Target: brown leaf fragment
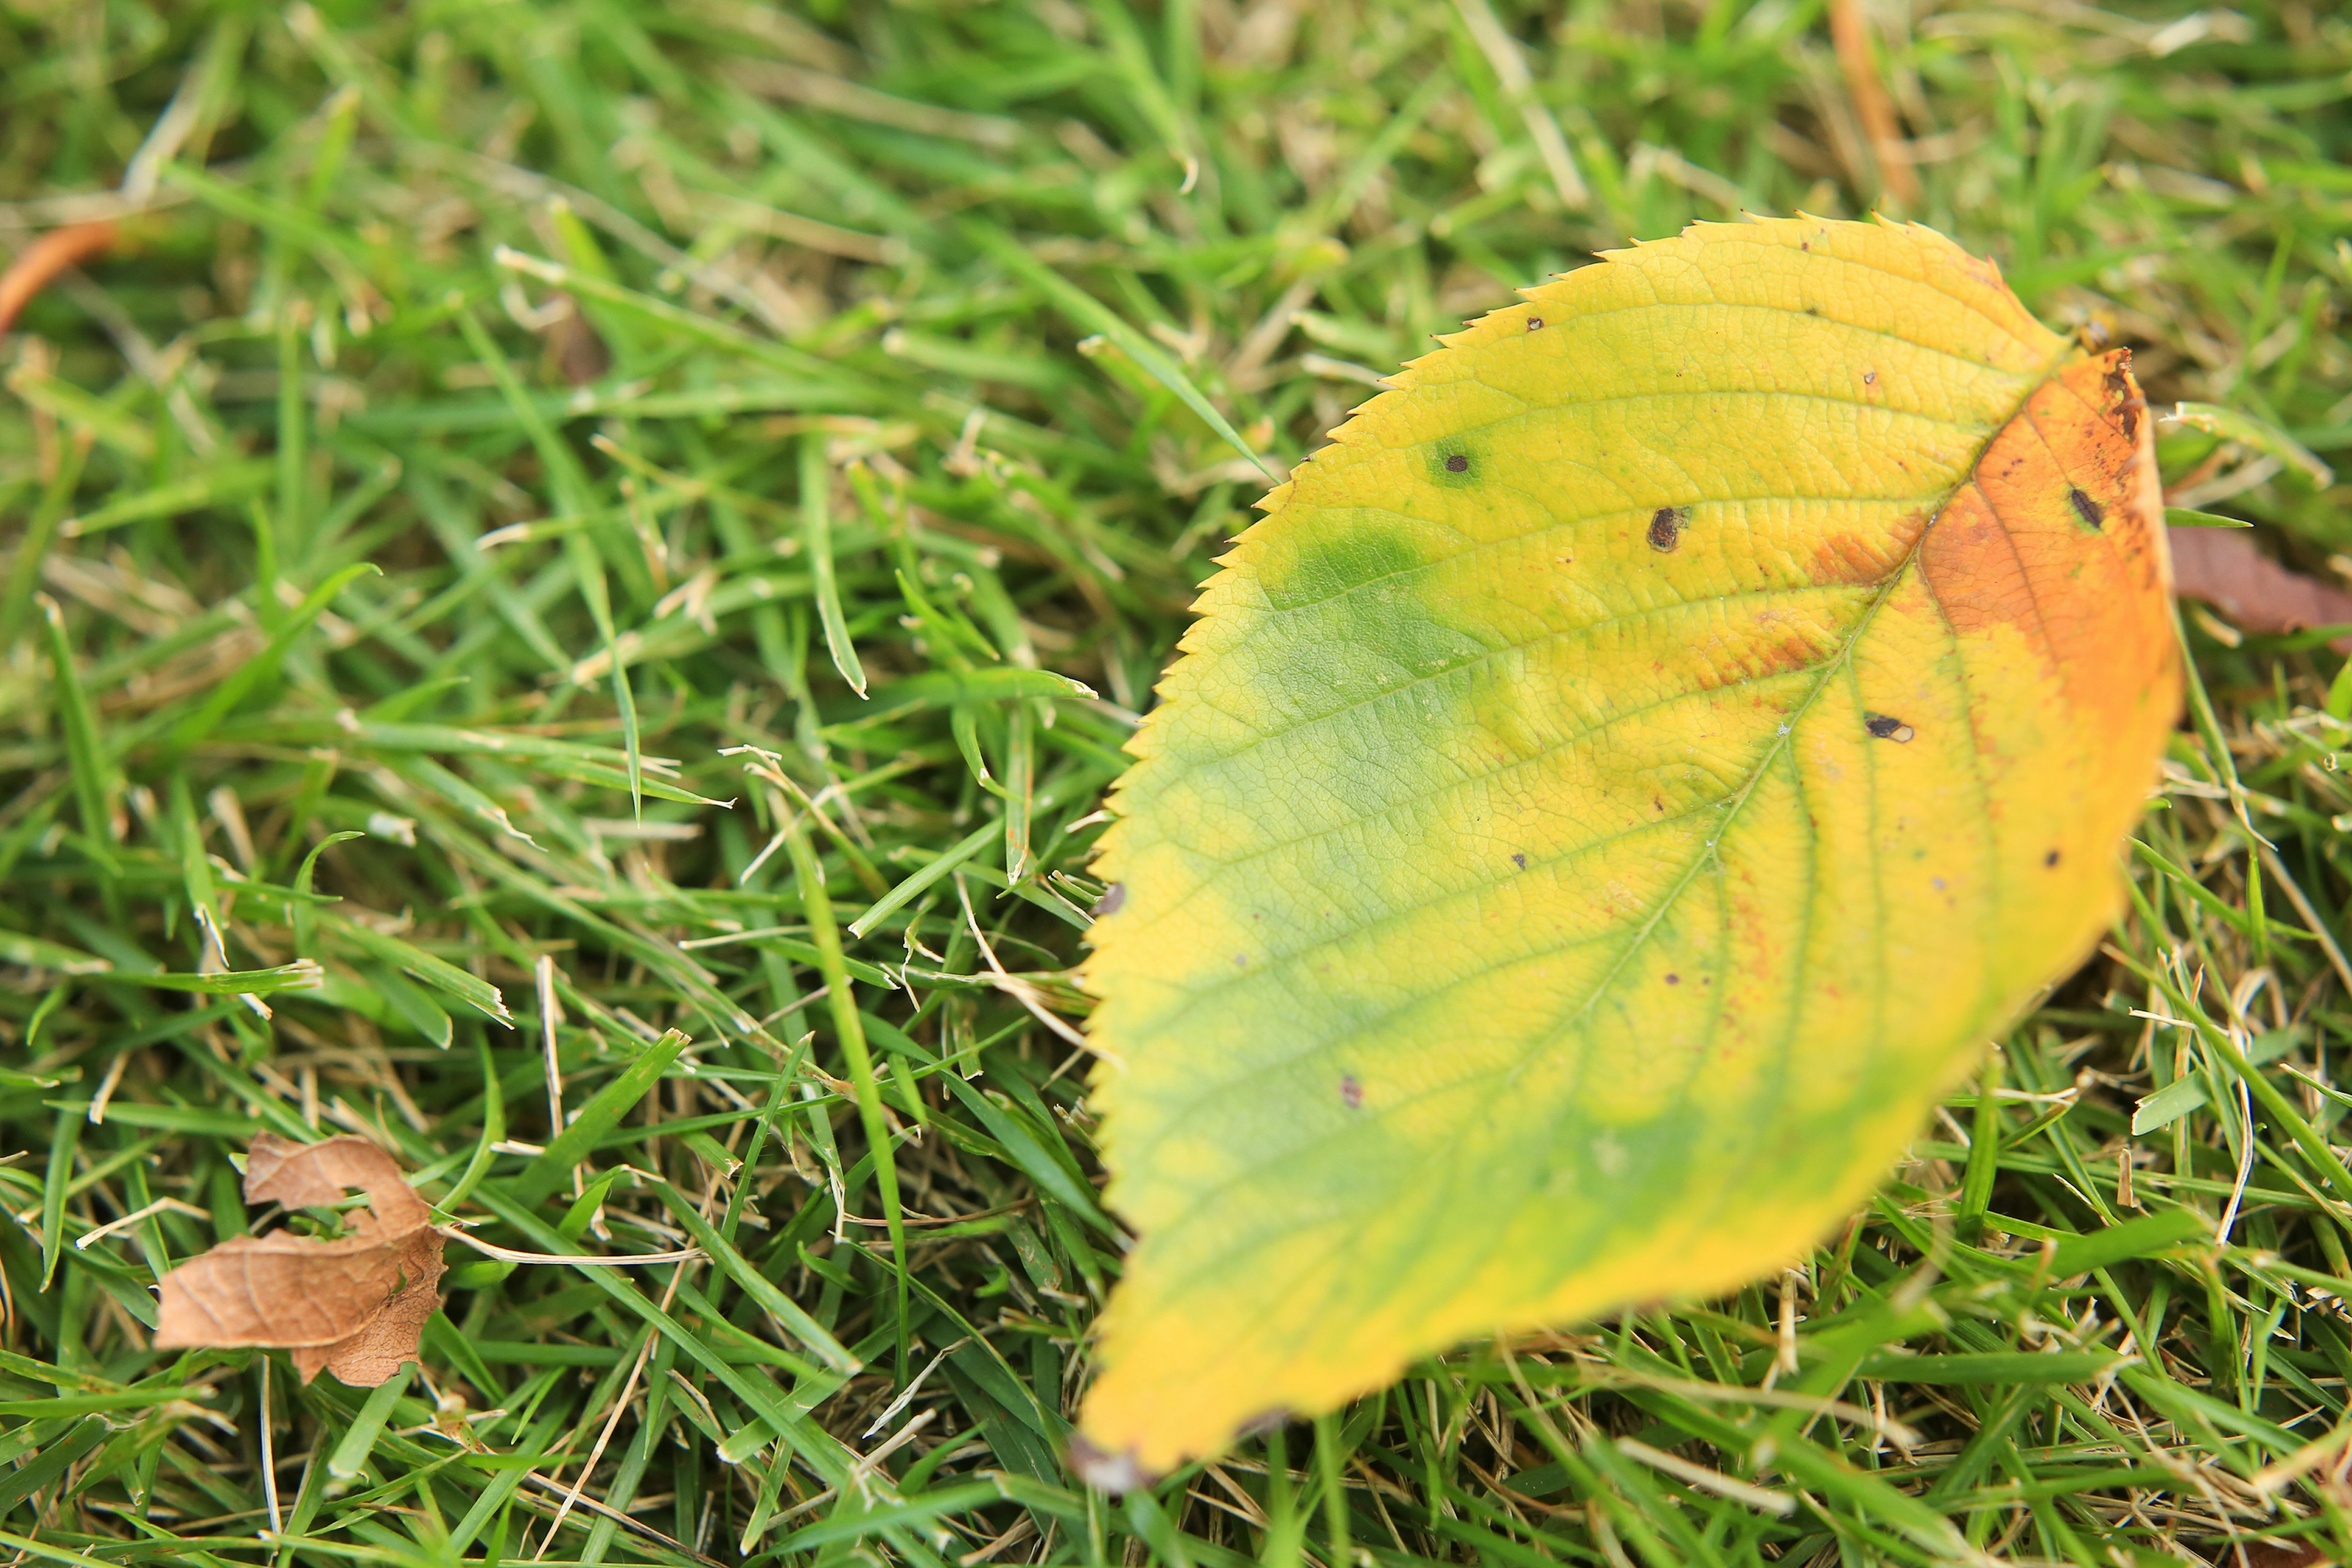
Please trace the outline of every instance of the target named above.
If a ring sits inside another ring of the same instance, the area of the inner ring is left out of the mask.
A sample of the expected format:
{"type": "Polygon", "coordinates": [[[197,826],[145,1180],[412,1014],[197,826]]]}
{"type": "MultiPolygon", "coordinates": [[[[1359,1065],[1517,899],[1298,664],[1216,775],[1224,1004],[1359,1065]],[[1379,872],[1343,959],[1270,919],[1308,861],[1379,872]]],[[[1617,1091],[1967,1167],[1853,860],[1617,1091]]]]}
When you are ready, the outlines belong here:
{"type": "Polygon", "coordinates": [[[566,300],[566,310],[549,326],[543,337],[554,372],[567,384],[575,387],[588,385],[603,378],[611,369],[613,354],[603,337],[581,310],[576,301],[566,300]]]}
{"type": "Polygon", "coordinates": [[[350,1234],[331,1241],[282,1232],[231,1239],[170,1271],[161,1281],[156,1348],[288,1347],[305,1383],[324,1368],[352,1386],[378,1386],[417,1353],[422,1328],[438,1306],[444,1235],[430,1224],[430,1211],[384,1152],[362,1138],[341,1137],[306,1145],[265,1133],[256,1139],[249,1154],[244,1194],[248,1203],[277,1202],[291,1207],[337,1205],[352,1187],[365,1193],[370,1207],[352,1217],[350,1234]]]}
{"type": "Polygon", "coordinates": [[[277,1202],[289,1207],[340,1205],[348,1190],[357,1189],[367,1196],[373,1215],[387,1239],[404,1236],[429,1223],[429,1212],[388,1153],[368,1140],[354,1136],[341,1136],[305,1145],[265,1132],[257,1135],[250,1147],[243,1192],[247,1204],[277,1202]]]}
{"type": "Polygon", "coordinates": [[[110,248],[117,237],[117,226],[112,220],[99,220],[53,228],[27,245],[0,274],[0,333],[7,331],[25,306],[62,272],[110,248]]]}
{"type": "MultiPolygon", "coordinates": [[[[2211,605],[2245,631],[2272,634],[2352,623],[2352,593],[2285,567],[2262,552],[2250,531],[2222,529],[2173,528],[2167,531],[2178,595],[2211,605]]],[[[2352,635],[2332,640],[2337,652],[2352,653],[2352,635]]]]}
{"type": "Polygon", "coordinates": [[[2321,1546],[2308,1542],[2242,1541],[2237,1543],[2237,1552],[2224,1549],[2217,1561],[2227,1563],[2236,1560],[2239,1552],[2242,1552],[2242,1561],[2252,1568],[2321,1568],[2330,1561],[2321,1546]]]}
{"type": "Polygon", "coordinates": [[[403,1283],[373,1321],[357,1332],[324,1347],[294,1347],[291,1358],[306,1384],[323,1368],[350,1386],[376,1387],[392,1377],[405,1362],[416,1359],[423,1329],[441,1304],[438,1285],[444,1272],[442,1234],[429,1226],[412,1237],[398,1257],[403,1283]]]}

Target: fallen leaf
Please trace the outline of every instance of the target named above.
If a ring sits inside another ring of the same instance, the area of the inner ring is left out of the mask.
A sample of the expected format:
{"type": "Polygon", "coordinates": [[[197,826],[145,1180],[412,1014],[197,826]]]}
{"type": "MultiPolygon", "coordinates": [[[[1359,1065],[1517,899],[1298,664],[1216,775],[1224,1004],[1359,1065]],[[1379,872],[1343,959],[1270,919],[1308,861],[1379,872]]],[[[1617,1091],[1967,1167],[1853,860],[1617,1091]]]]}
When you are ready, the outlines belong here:
{"type": "Polygon", "coordinates": [[[1853,1210],[2022,1002],[2079,962],[2121,905],[2118,850],[2153,784],[2181,694],[2151,423],[2125,350],[2092,353],[2035,321],[1988,263],[1922,226],[1800,219],[1698,226],[1531,289],[1406,368],[1271,495],[1209,584],[1117,793],[1097,868],[1112,888],[1086,965],[1108,1202],[1139,1234],[1105,1315],[1076,1456],[1091,1480],[1125,1485],[1218,1449],[1258,1416],[1325,1412],[1470,1336],[1565,1325],[1633,1302],[1719,1293],[1782,1268],[1853,1210]]]}
{"type": "Polygon", "coordinates": [[[611,369],[612,356],[608,345],[574,300],[563,299],[564,310],[547,328],[543,337],[553,369],[565,383],[575,387],[588,385],[603,378],[611,369]]]}
{"type": "Polygon", "coordinates": [[[325,1369],[353,1386],[378,1386],[417,1353],[422,1328],[438,1307],[444,1234],[430,1223],[430,1211],[387,1153],[364,1139],[347,1135],[305,1145],[263,1132],[251,1145],[243,1191],[247,1203],[277,1202],[289,1208],[339,1205],[350,1188],[364,1193],[369,1207],[348,1216],[350,1235],[331,1240],[277,1232],[232,1238],[170,1271],[161,1281],[156,1348],[289,1348],[305,1383],[325,1369]]]}
{"type": "MultiPolygon", "coordinates": [[[[2242,629],[2260,633],[2279,633],[2352,624],[2352,593],[2290,569],[2263,552],[2251,533],[2231,529],[2168,529],[2177,595],[2213,605],[2242,629]]],[[[2352,634],[2334,639],[2330,645],[2338,652],[2352,653],[2352,634]]]]}
{"type": "Polygon", "coordinates": [[[2324,1547],[2309,1542],[2242,1541],[2216,1543],[2216,1563],[2231,1565],[2242,1560],[2247,1568],[2321,1568],[2333,1560],[2324,1547]]]}
{"type": "Polygon", "coordinates": [[[119,232],[112,220],[99,220],[53,228],[27,245],[0,274],[0,332],[5,332],[26,304],[60,273],[110,248],[119,232]]]}

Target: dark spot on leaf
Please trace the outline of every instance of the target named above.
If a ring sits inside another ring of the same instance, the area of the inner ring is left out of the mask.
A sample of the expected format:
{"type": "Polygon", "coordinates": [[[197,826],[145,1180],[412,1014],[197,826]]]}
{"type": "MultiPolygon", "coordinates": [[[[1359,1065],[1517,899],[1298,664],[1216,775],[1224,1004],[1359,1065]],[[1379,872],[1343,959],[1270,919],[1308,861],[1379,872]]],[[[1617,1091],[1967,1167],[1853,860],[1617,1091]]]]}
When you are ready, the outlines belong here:
{"type": "Polygon", "coordinates": [[[1091,912],[1099,917],[1116,913],[1123,905],[1125,895],[1123,883],[1112,883],[1104,892],[1092,907],[1091,912]]]}
{"type": "Polygon", "coordinates": [[[1679,973],[1670,973],[1664,975],[1664,983],[1669,985],[1678,985],[1680,982],[1679,973]]]}
{"type": "Polygon", "coordinates": [[[1426,451],[1427,473],[1432,482],[1443,488],[1464,488],[1477,482],[1473,471],[1475,453],[1469,449],[1470,444],[1458,437],[1444,439],[1426,451]]]}
{"type": "Polygon", "coordinates": [[[1687,510],[1663,506],[1653,514],[1646,533],[1647,541],[1653,548],[1662,552],[1671,552],[1676,549],[1680,532],[1687,518],[1687,510]]]}
{"type": "Polygon", "coordinates": [[[1874,385],[1876,379],[1876,374],[1874,370],[1868,370],[1864,373],[1863,379],[1865,385],[1874,385]]]}
{"type": "Polygon", "coordinates": [[[1527,858],[1524,853],[1515,853],[1510,857],[1515,866],[1523,870],[1527,864],[1527,858]]]}
{"type": "Polygon", "coordinates": [[[1526,330],[1531,331],[1542,329],[1545,324],[1544,321],[1541,317],[1531,315],[1526,319],[1526,330]]]}
{"type": "Polygon", "coordinates": [[[1822,315],[1822,311],[1818,306],[1809,305],[1805,309],[1805,313],[1809,315],[1818,317],[1822,315]]]}
{"type": "Polygon", "coordinates": [[[2079,488],[2069,486],[2068,500],[2074,511],[2084,522],[2095,528],[2100,527],[2104,521],[2105,511],[2099,503],[2079,488]]]}
{"type": "Polygon", "coordinates": [[[1874,738],[1890,740],[1906,744],[1915,737],[1914,728],[1895,716],[1878,714],[1866,714],[1865,727],[1869,734],[1874,738]]]}
{"type": "Polygon", "coordinates": [[[1350,1110],[1360,1108],[1362,1101],[1362,1085],[1354,1074],[1343,1075],[1340,1083],[1340,1095],[1343,1104],[1350,1110]]]}
{"type": "Polygon", "coordinates": [[[2061,862],[2061,852],[2054,848],[2050,850],[2045,854],[2043,864],[2047,867],[2054,868],[2061,862]]]}
{"type": "Polygon", "coordinates": [[[1470,466],[1469,458],[1465,454],[1456,453],[1448,456],[1444,460],[1444,467],[1450,473],[1460,474],[1466,473],[1470,466]]]}

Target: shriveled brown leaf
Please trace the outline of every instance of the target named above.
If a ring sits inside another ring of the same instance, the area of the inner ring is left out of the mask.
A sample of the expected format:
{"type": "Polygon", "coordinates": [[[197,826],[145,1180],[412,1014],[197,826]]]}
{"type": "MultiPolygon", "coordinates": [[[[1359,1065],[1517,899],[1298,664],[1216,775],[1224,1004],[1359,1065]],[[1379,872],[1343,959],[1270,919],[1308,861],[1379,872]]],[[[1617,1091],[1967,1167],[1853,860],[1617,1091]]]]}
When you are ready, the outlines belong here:
{"type": "Polygon", "coordinates": [[[248,1202],[278,1202],[289,1207],[338,1205],[352,1187],[367,1194],[369,1209],[352,1217],[351,1235],[331,1241],[279,1232],[229,1240],[173,1270],[161,1280],[157,1348],[289,1348],[305,1383],[323,1368],[354,1387],[379,1385],[417,1353],[422,1328],[438,1306],[444,1235],[430,1224],[430,1212],[386,1153],[363,1139],[342,1136],[308,1146],[265,1133],[256,1139],[249,1154],[244,1194],[248,1202]]]}
{"type": "Polygon", "coordinates": [[[250,1147],[243,1191],[247,1204],[277,1202],[289,1208],[341,1205],[349,1189],[366,1194],[373,1218],[386,1234],[405,1235],[429,1223],[429,1212],[389,1154],[369,1141],[354,1136],[341,1136],[305,1145],[265,1132],[257,1135],[250,1147]]]}
{"type": "Polygon", "coordinates": [[[2224,1549],[2217,1561],[2227,1563],[2237,1560],[2236,1550],[2242,1550],[2247,1568],[2316,1568],[2334,1561],[2321,1546],[2306,1542],[2285,1542],[2273,1541],[2242,1542],[2236,1549],[2224,1549]]]}
{"type": "Polygon", "coordinates": [[[577,388],[602,379],[611,369],[612,354],[604,340],[573,301],[567,301],[569,309],[546,330],[545,342],[554,369],[563,381],[577,388]]]}
{"type": "Polygon", "coordinates": [[[381,1314],[402,1283],[401,1251],[377,1237],[354,1236],[327,1242],[279,1231],[257,1237],[234,1237],[172,1270],[163,1279],[155,1342],[159,1348],[330,1345],[357,1334],[381,1314]]]}
{"type": "MultiPolygon", "coordinates": [[[[2352,623],[2352,593],[2290,569],[2264,553],[2250,532],[2238,530],[2175,527],[2168,531],[2178,595],[2211,605],[2245,631],[2278,633],[2352,623]]],[[[2352,636],[2333,640],[2338,652],[2352,652],[2352,636]]]]}
{"type": "Polygon", "coordinates": [[[430,1226],[412,1236],[397,1258],[404,1283],[365,1328],[328,1346],[293,1348],[292,1360],[306,1384],[323,1368],[348,1385],[373,1387],[390,1379],[404,1362],[416,1359],[423,1330],[440,1305],[439,1283],[444,1272],[442,1233],[430,1226]]]}
{"type": "Polygon", "coordinates": [[[0,333],[6,331],[25,306],[61,272],[107,250],[114,244],[119,230],[112,220],[99,220],[54,228],[33,241],[0,274],[0,333]]]}

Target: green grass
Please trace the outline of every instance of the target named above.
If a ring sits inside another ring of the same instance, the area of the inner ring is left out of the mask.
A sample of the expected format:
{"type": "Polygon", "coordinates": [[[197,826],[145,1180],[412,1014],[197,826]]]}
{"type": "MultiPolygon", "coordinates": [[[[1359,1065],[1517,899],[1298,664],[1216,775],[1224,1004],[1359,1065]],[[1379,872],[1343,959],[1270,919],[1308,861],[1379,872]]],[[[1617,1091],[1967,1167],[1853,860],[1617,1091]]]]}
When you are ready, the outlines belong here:
{"type": "MultiPolygon", "coordinates": [[[[0,239],[120,213],[123,243],[34,302],[10,341],[0,421],[0,1542],[27,1563],[809,1562],[1412,1564],[2241,1561],[2230,1542],[2262,1534],[2352,1547],[2341,1429],[2352,1369],[2352,1206],[2330,1074],[2352,1037],[2340,929],[2352,688],[2318,638],[2245,638],[2200,611],[2189,626],[2210,698],[2143,834],[2132,916],[1935,1124],[1874,1206],[1798,1271],[1718,1302],[1451,1356],[1328,1421],[1270,1434],[1125,1500],[1084,1492],[1058,1459],[1120,1236],[1100,1210],[1073,1022],[1099,797],[1212,560],[1276,473],[1431,334],[1601,247],[1737,210],[1861,214],[1879,184],[1818,4],[1581,4],[1539,17],[1507,5],[1197,0],[821,5],[793,15],[732,0],[275,8],[91,2],[0,19],[0,239]],[[295,1382],[282,1355],[145,1350],[155,1275],[247,1224],[232,1161],[257,1131],[375,1137],[488,1241],[552,1253],[707,1252],[682,1267],[512,1266],[462,1253],[417,1375],[374,1393],[295,1382]],[[2187,1113],[2133,1139],[2134,1104],[2154,1093],[2187,1113]]],[[[2134,344],[2150,393],[2256,413],[2325,455],[2352,449],[2352,363],[2336,333],[2352,279],[2352,29],[2323,5],[2136,11],[1872,5],[1882,72],[1919,151],[1916,216],[1998,257],[2030,305],[2134,344]]],[[[2164,461],[2315,571],[2352,544],[2341,498],[2287,472],[2226,494],[2237,457],[2183,429],[2164,461]]]]}

